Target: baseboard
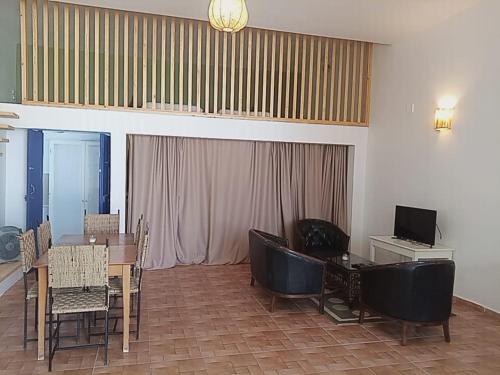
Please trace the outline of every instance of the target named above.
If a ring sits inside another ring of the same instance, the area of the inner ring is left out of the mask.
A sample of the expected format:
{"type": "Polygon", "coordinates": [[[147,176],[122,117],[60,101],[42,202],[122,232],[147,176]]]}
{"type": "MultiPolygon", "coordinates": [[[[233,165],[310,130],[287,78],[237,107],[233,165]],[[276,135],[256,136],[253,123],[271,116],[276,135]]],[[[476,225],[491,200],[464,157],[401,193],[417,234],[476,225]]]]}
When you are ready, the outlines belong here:
{"type": "Polygon", "coordinates": [[[0,282],[0,296],[1,296],[11,288],[17,281],[21,279],[23,274],[21,265],[17,269],[12,272],[0,282]]]}
{"type": "Polygon", "coordinates": [[[462,297],[457,296],[453,296],[455,304],[456,303],[463,304],[476,310],[496,317],[500,317],[500,312],[494,310],[486,307],[476,302],[471,301],[462,297]]]}

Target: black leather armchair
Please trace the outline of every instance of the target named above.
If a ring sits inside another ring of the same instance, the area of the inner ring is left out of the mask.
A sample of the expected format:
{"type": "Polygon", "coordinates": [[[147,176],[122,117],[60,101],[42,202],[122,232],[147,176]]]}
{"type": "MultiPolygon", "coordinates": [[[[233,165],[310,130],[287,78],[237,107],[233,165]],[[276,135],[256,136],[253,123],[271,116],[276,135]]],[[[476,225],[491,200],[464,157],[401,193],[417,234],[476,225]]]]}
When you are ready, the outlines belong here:
{"type": "Polygon", "coordinates": [[[317,219],[304,219],[297,222],[295,233],[296,237],[295,245],[295,249],[303,253],[319,259],[324,259],[328,257],[335,256],[348,252],[350,237],[334,224],[328,221],[317,219]]]}
{"type": "Polygon", "coordinates": [[[432,260],[426,261],[410,262],[366,267],[360,269],[361,285],[360,311],[359,322],[363,323],[365,308],[369,307],[385,316],[398,320],[403,322],[402,344],[406,346],[408,324],[442,325],[445,339],[450,343],[449,324],[449,318],[451,314],[454,282],[455,265],[453,261],[447,260],[432,260]]]}
{"type": "Polygon", "coordinates": [[[270,311],[274,311],[276,297],[289,298],[302,298],[319,297],[319,312],[323,314],[324,304],[324,289],[326,273],[326,263],[322,261],[291,250],[287,248],[288,240],[264,232],[252,229],[249,233],[251,272],[251,285],[254,286],[255,280],[272,295],[270,311]]]}

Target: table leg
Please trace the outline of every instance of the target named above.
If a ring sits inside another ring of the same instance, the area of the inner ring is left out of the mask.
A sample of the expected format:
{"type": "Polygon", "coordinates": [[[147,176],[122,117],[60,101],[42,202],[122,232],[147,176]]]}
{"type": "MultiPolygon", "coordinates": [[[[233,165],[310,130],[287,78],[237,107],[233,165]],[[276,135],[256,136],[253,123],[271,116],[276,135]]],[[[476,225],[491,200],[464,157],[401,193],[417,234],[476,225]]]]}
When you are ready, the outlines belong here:
{"type": "Polygon", "coordinates": [[[370,260],[373,262],[375,262],[375,248],[374,244],[370,242],[370,260]]]}
{"type": "Polygon", "coordinates": [[[130,266],[125,264],[122,268],[122,272],[123,288],[122,292],[123,296],[123,352],[129,352],[129,340],[130,318],[130,266]]]}
{"type": "Polygon", "coordinates": [[[46,329],[45,319],[47,295],[47,274],[48,270],[47,267],[40,267],[38,270],[38,360],[44,360],[45,344],[45,327],[46,329]]]}

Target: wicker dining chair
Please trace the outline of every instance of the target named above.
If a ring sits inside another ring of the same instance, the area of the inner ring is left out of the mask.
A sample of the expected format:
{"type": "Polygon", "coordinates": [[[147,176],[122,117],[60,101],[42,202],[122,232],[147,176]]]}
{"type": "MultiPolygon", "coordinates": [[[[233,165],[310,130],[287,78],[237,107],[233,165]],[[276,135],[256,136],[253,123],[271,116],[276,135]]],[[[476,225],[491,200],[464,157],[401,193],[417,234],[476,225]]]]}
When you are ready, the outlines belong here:
{"type": "Polygon", "coordinates": [[[104,346],[104,364],[108,364],[108,330],[109,290],[108,272],[109,262],[109,248],[104,245],[68,246],[52,247],[48,253],[49,317],[49,371],[52,371],[52,362],[56,350],[81,347],[104,346]],[[105,312],[104,344],[90,344],[90,336],[88,344],[60,347],[59,327],[53,332],[53,324],[57,322],[57,327],[61,324],[60,315],[65,314],[71,314],[90,313],[100,311],[105,312]],[[71,290],[61,294],[61,290],[71,290]],[[57,320],[52,319],[55,313],[57,320]],[[55,338],[55,345],[52,344],[55,338]]]}
{"type": "Polygon", "coordinates": [[[84,223],[84,234],[88,235],[91,234],[119,234],[120,216],[119,210],[117,214],[85,214],[84,223]]]}
{"type": "MultiPolygon", "coordinates": [[[[136,296],[137,302],[136,329],[136,339],[139,339],[141,312],[141,295],[143,272],[148,253],[149,245],[149,228],[147,224],[144,229],[143,240],[137,253],[140,253],[140,257],[136,263],[133,275],[130,279],[130,293],[136,296]]],[[[118,297],[122,297],[122,278],[112,278],[109,282],[109,290],[110,296],[118,297]]]]}
{"type": "Polygon", "coordinates": [[[35,330],[38,325],[37,317],[38,297],[38,285],[36,275],[36,269],[33,267],[36,261],[36,252],[35,235],[33,230],[29,228],[29,230],[21,234],[19,238],[23,274],[24,288],[24,312],[23,335],[23,346],[25,350],[27,346],[27,341],[35,341],[37,338],[27,338],[28,301],[35,299],[35,330]],[[35,275],[34,281],[30,282],[29,277],[30,274],[35,275]]]}
{"type": "Polygon", "coordinates": [[[38,226],[37,237],[38,248],[39,252],[39,256],[40,256],[46,253],[51,246],[52,244],[52,236],[51,225],[50,221],[46,221],[44,222],[38,226]]]}

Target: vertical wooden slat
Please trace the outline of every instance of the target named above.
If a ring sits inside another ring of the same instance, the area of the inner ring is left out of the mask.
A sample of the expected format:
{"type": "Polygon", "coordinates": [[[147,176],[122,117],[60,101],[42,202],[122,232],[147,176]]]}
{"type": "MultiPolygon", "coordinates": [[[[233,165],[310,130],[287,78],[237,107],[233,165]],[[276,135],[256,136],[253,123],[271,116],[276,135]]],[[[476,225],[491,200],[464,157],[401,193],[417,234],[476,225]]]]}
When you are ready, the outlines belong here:
{"type": "Polygon", "coordinates": [[[291,36],[289,33],[287,36],[287,53],[286,74],[286,84],[285,105],[285,110],[284,117],[289,119],[290,115],[290,110],[289,106],[290,100],[290,90],[291,62],[291,47],[292,45],[291,40],[291,36]]]}
{"type": "MultiPolygon", "coordinates": [[[[115,11],[114,18],[114,78],[113,83],[114,81],[114,91],[113,95],[114,103],[115,108],[119,106],[119,44],[120,22],[120,15],[118,11],[115,11]]],[[[126,54],[123,58],[125,59],[126,54]]]]}
{"type": "Polygon", "coordinates": [[[85,8],[84,25],[85,33],[85,37],[84,66],[85,64],[84,71],[84,104],[89,106],[90,98],[90,15],[89,8],[85,8]]]}
{"type": "Polygon", "coordinates": [[[225,115],[226,107],[226,98],[227,76],[227,55],[228,41],[227,36],[228,38],[228,33],[224,33],[223,38],[223,52],[222,73],[222,98],[221,113],[225,115]]]}
{"type": "Polygon", "coordinates": [[[166,86],[166,71],[165,73],[166,67],[166,18],[162,16],[161,23],[161,79],[161,102],[160,106],[161,110],[165,109],[166,86]]]}
{"type": "Polygon", "coordinates": [[[269,35],[267,30],[265,30],[264,39],[264,45],[263,68],[263,87],[262,91],[263,95],[262,100],[262,117],[266,117],[267,105],[267,80],[268,74],[267,75],[268,62],[268,57],[269,39],[269,35]]]}
{"type": "Polygon", "coordinates": [[[350,109],[350,116],[349,121],[354,123],[355,119],[355,115],[356,93],[357,86],[358,68],[357,63],[358,58],[357,53],[358,55],[358,49],[359,45],[358,42],[354,42],[353,47],[354,51],[353,54],[353,65],[352,80],[350,80],[351,90],[350,109]]]}
{"type": "Polygon", "coordinates": [[[219,31],[215,31],[215,36],[214,34],[215,39],[214,46],[214,79],[213,96],[214,104],[213,113],[217,114],[218,112],[218,108],[219,76],[219,47],[220,33],[219,31]]]}
{"type": "Polygon", "coordinates": [[[147,108],[147,99],[148,93],[147,89],[148,83],[148,18],[145,14],[143,17],[143,29],[142,36],[143,34],[142,49],[142,108],[147,108]]]}
{"type": "Polygon", "coordinates": [[[128,78],[129,76],[129,17],[128,13],[124,14],[123,39],[123,53],[124,57],[123,62],[123,106],[128,108],[129,104],[129,96],[128,92],[129,86],[129,82],[128,78]]]}
{"type": "Polygon", "coordinates": [[[365,48],[366,44],[362,41],[360,49],[360,56],[359,63],[360,67],[359,72],[358,86],[359,84],[358,91],[358,95],[357,118],[357,123],[361,123],[362,110],[363,98],[363,92],[364,74],[364,70],[365,64],[364,60],[365,54],[365,48]]]}
{"type": "Polygon", "coordinates": [[[152,75],[151,84],[151,93],[152,109],[155,110],[157,109],[157,78],[156,80],[157,74],[157,18],[153,16],[152,21],[152,44],[151,48],[152,52],[152,72],[151,77],[152,75]]]}
{"type": "Polygon", "coordinates": [[[37,0],[32,0],[32,46],[32,81],[33,100],[38,102],[38,85],[39,81],[38,70],[38,5],[37,0]]]}
{"type": "Polygon", "coordinates": [[[170,43],[170,106],[171,110],[175,110],[175,52],[175,38],[176,30],[175,19],[171,17],[171,30],[170,34],[171,38],[170,43]]]}
{"type": "Polygon", "coordinates": [[[293,101],[292,118],[296,118],[297,114],[297,110],[298,82],[298,75],[299,53],[299,45],[300,41],[299,36],[300,35],[296,34],[295,39],[295,45],[294,66],[294,76],[293,81],[294,79],[293,94],[293,101]]]}
{"type": "Polygon", "coordinates": [[[322,80],[323,84],[323,90],[322,111],[321,120],[324,121],[326,120],[326,114],[328,99],[327,95],[328,95],[328,77],[329,55],[329,51],[330,41],[329,39],[325,39],[325,47],[323,72],[323,76],[322,80]]]}
{"type": "Polygon", "coordinates": [[[75,6],[74,9],[74,103],[79,105],[80,100],[79,96],[80,92],[80,31],[80,10],[78,6],[75,6]]]}
{"type": "Polygon", "coordinates": [[[43,56],[44,64],[43,82],[44,88],[44,95],[43,99],[46,104],[49,100],[49,11],[48,0],[44,0],[43,5],[43,48],[44,58],[43,56]]]}
{"type": "Polygon", "coordinates": [[[335,93],[336,71],[337,58],[336,51],[337,41],[333,39],[332,46],[332,52],[331,67],[330,88],[330,92],[329,115],[329,121],[333,121],[334,119],[334,111],[335,93]]]}
{"type": "Polygon", "coordinates": [[[306,81],[306,68],[307,46],[307,40],[306,36],[302,36],[302,52],[301,75],[301,85],[300,108],[300,120],[304,119],[305,105],[305,99],[306,93],[305,89],[306,81]]]}
{"type": "Polygon", "coordinates": [[[270,85],[271,83],[270,92],[270,117],[274,117],[275,95],[275,72],[276,66],[275,62],[276,58],[276,34],[273,30],[272,38],[271,57],[271,80],[270,85]]]}
{"type": "Polygon", "coordinates": [[[70,32],[69,28],[70,24],[69,7],[67,4],[64,4],[64,102],[65,104],[69,103],[69,98],[70,76],[70,63],[69,59],[70,53],[70,32]]]}
{"type": "Polygon", "coordinates": [[[280,37],[279,58],[279,67],[278,69],[279,73],[278,80],[277,109],[277,117],[281,119],[282,107],[282,97],[283,75],[283,61],[284,55],[283,57],[284,51],[284,34],[280,32],[280,37]]]}
{"type": "Polygon", "coordinates": [[[349,93],[350,81],[349,82],[350,75],[350,65],[351,45],[352,42],[350,40],[347,44],[346,57],[346,62],[345,77],[344,82],[345,80],[344,91],[344,101],[343,112],[342,121],[344,122],[348,120],[347,116],[348,116],[349,93]]]}
{"type": "Polygon", "coordinates": [[[230,93],[230,115],[234,114],[235,94],[235,69],[236,47],[236,34],[232,32],[231,37],[231,63],[230,70],[231,74],[230,93]]]}
{"type": "Polygon", "coordinates": [[[181,19],[179,29],[179,111],[184,111],[184,41],[185,27],[185,23],[183,19],[181,19]]]}
{"type": "Polygon", "coordinates": [[[105,9],[104,28],[104,106],[108,107],[109,103],[109,46],[110,42],[109,31],[109,11],[105,9]]]}
{"type": "Polygon", "coordinates": [[[342,89],[343,71],[344,59],[343,57],[344,53],[344,49],[345,43],[343,40],[339,41],[339,53],[338,62],[339,66],[337,80],[337,99],[336,116],[335,120],[339,121],[341,120],[340,115],[341,107],[342,89]]]}
{"type": "Polygon", "coordinates": [[[368,43],[367,69],[366,84],[365,101],[366,99],[365,110],[365,118],[364,122],[367,127],[370,122],[371,100],[370,102],[371,96],[371,79],[373,52],[373,43],[368,43]]]}
{"type": "Polygon", "coordinates": [[[193,25],[193,21],[189,21],[189,32],[188,55],[188,112],[192,112],[192,106],[193,92],[192,88],[193,82],[193,31],[194,33],[193,25]]]}
{"type": "Polygon", "coordinates": [[[314,116],[315,120],[319,120],[319,111],[320,99],[321,77],[321,65],[322,43],[322,38],[318,38],[317,52],[316,73],[316,80],[315,85],[316,89],[315,102],[315,111],[314,116]]]}
{"type": "Polygon", "coordinates": [[[210,51],[211,39],[210,35],[211,27],[209,23],[206,23],[206,46],[205,75],[205,113],[210,113],[210,73],[211,55],[210,51]]]}
{"type": "Polygon", "coordinates": [[[251,94],[251,84],[252,62],[252,29],[248,29],[247,32],[248,32],[247,53],[247,71],[246,104],[246,116],[250,116],[251,94]]]}
{"type": "Polygon", "coordinates": [[[260,73],[260,52],[261,34],[260,29],[257,30],[256,39],[256,46],[255,63],[255,67],[254,96],[254,115],[258,117],[259,107],[259,95],[260,73]]]}
{"type": "Polygon", "coordinates": [[[100,38],[100,14],[98,9],[95,9],[94,18],[95,18],[94,31],[94,105],[100,105],[100,83],[99,62],[100,48],[99,44],[100,38]]]}
{"type": "Polygon", "coordinates": [[[239,78],[238,85],[239,83],[238,96],[238,114],[242,116],[243,106],[243,90],[244,56],[244,48],[245,34],[244,32],[240,32],[239,55],[239,63],[238,67],[239,71],[239,78]]]}
{"type": "Polygon", "coordinates": [[[309,66],[308,89],[308,94],[307,115],[307,119],[310,120],[313,118],[312,115],[312,108],[313,88],[313,84],[314,62],[314,49],[315,41],[313,37],[311,37],[310,39],[309,66]]]}
{"type": "Polygon", "coordinates": [[[196,89],[197,95],[196,99],[197,113],[201,112],[201,94],[202,72],[202,23],[198,21],[197,28],[198,29],[197,36],[197,84],[196,89]]]}
{"type": "Polygon", "coordinates": [[[139,27],[139,23],[138,16],[134,15],[133,41],[133,83],[132,81],[133,87],[133,107],[137,109],[138,103],[138,63],[139,65],[138,56],[139,56],[138,51],[138,43],[139,27]]]}
{"type": "Polygon", "coordinates": [[[20,0],[20,18],[21,40],[21,92],[22,102],[25,102],[27,99],[27,86],[28,88],[27,80],[27,49],[26,26],[26,0],[20,0]]]}

